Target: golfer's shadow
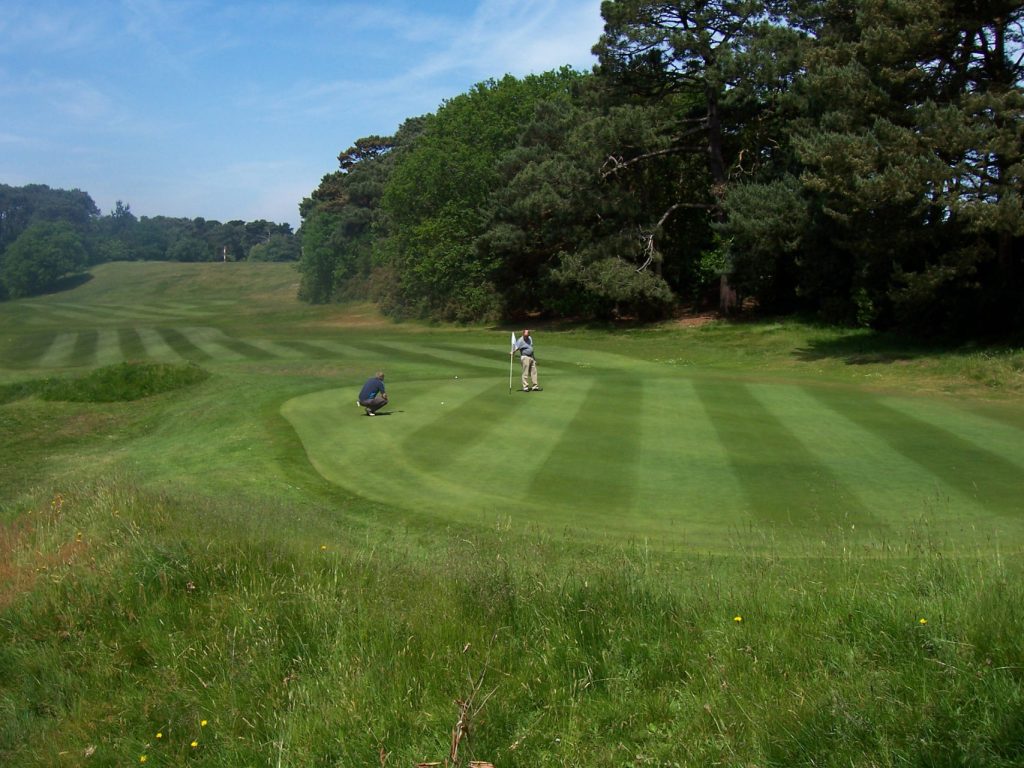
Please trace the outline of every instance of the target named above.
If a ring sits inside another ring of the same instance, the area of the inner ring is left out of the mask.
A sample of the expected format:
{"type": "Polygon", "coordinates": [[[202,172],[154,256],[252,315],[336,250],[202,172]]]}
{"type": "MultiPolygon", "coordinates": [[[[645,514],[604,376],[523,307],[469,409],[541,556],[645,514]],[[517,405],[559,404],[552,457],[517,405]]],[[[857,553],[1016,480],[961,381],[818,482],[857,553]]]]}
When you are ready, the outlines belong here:
{"type": "Polygon", "coordinates": [[[401,413],[405,412],[400,410],[388,411],[381,411],[383,410],[375,412],[374,416],[389,416],[397,413],[401,413]]]}

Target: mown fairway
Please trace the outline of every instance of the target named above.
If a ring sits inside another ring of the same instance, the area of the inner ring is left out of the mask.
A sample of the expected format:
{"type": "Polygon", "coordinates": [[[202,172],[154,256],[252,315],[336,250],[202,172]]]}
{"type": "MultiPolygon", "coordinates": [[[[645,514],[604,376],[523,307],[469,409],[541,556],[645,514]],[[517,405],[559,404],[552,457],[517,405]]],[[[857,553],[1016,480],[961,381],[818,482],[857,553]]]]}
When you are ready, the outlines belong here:
{"type": "Polygon", "coordinates": [[[579,538],[631,538],[710,551],[765,545],[804,552],[837,536],[871,546],[897,545],[927,526],[929,535],[965,546],[1017,548],[1024,540],[1024,418],[1019,400],[934,391],[934,376],[905,359],[856,360],[828,352],[829,333],[817,350],[782,327],[663,329],[617,333],[537,331],[543,393],[520,393],[517,360],[510,393],[507,330],[448,330],[398,326],[295,303],[288,266],[211,265],[129,265],[103,267],[96,279],[70,292],[5,306],[2,360],[8,378],[68,374],[125,360],[194,361],[216,375],[193,399],[168,412],[154,432],[138,435],[112,452],[144,474],[197,485],[249,486],[252,462],[273,464],[282,450],[263,422],[278,408],[301,440],[288,448],[337,487],[408,514],[446,521],[569,531],[579,538]],[[380,418],[369,419],[353,404],[359,385],[377,366],[385,368],[393,403],[380,418]],[[749,339],[749,350],[736,349],[737,337],[749,339]]]}

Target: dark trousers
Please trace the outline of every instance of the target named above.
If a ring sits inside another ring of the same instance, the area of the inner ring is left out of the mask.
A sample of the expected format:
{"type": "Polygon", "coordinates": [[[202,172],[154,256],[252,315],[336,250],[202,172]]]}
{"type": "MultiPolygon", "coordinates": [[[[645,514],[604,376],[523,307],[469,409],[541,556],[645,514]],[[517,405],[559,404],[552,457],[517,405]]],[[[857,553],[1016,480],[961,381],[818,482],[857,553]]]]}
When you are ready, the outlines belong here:
{"type": "Polygon", "coordinates": [[[360,405],[374,413],[387,403],[387,398],[382,394],[377,394],[373,399],[364,401],[365,400],[360,400],[360,405]]]}

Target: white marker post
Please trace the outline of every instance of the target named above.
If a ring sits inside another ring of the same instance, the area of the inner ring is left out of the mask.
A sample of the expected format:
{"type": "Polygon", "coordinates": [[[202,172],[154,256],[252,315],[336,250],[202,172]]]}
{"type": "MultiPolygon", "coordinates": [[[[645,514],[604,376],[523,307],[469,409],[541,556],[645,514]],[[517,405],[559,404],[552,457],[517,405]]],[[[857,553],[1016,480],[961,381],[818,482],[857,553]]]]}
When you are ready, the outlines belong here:
{"type": "Polygon", "coordinates": [[[516,340],[514,332],[512,332],[511,335],[510,365],[509,372],[509,395],[511,395],[512,389],[513,361],[514,353],[516,344],[516,340]]]}

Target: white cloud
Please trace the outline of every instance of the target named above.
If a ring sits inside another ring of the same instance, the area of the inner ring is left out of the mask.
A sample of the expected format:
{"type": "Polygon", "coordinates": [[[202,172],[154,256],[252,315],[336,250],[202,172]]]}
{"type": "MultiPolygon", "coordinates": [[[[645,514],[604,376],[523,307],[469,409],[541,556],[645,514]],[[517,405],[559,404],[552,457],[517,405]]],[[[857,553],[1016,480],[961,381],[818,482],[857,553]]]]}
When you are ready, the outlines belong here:
{"type": "Polygon", "coordinates": [[[118,198],[130,203],[139,215],[201,216],[223,220],[261,218],[297,222],[297,205],[335,166],[335,155],[362,135],[393,132],[404,119],[430,112],[484,79],[544,72],[566,64],[587,69],[593,61],[589,51],[601,34],[600,0],[283,0],[130,0],[110,1],[8,0],[0,17],[0,113],[6,118],[0,136],[6,179],[86,188],[106,210],[118,198]],[[248,158],[270,158],[273,162],[249,162],[248,158]]]}
{"type": "Polygon", "coordinates": [[[483,0],[468,26],[452,39],[449,46],[432,62],[437,69],[448,67],[474,71],[485,77],[499,77],[509,73],[518,76],[538,73],[568,64],[578,67],[588,66],[591,62],[590,49],[597,41],[602,29],[599,0],[578,0],[575,4],[553,0],[524,0],[518,3],[509,3],[502,0],[483,0]]]}
{"type": "MultiPolygon", "coordinates": [[[[283,92],[269,93],[263,84],[253,80],[239,97],[239,107],[248,109],[260,104],[266,116],[285,117],[296,112],[310,119],[327,119],[338,114],[394,114],[391,104],[406,105],[407,109],[397,120],[435,110],[443,100],[459,95],[476,82],[509,74],[517,76],[540,73],[566,65],[587,69],[593,62],[590,50],[601,34],[600,0],[578,0],[574,3],[540,0],[510,3],[505,0],[484,0],[470,19],[454,19],[422,13],[413,16],[383,7],[338,9],[319,23],[330,24],[332,18],[357,20],[344,28],[349,38],[362,29],[374,28],[377,49],[387,55],[389,65],[379,67],[374,73],[323,79],[308,78],[294,82],[283,92]]],[[[346,61],[340,58],[337,65],[346,71],[346,61]]]]}
{"type": "Polygon", "coordinates": [[[0,27],[0,46],[8,50],[25,49],[38,56],[93,48],[103,37],[100,20],[85,7],[71,4],[54,7],[41,6],[37,3],[26,3],[22,2],[5,8],[0,27]]]}

